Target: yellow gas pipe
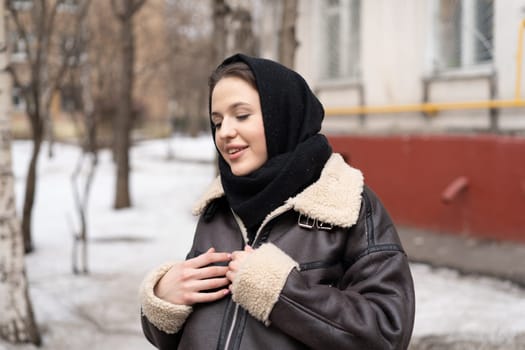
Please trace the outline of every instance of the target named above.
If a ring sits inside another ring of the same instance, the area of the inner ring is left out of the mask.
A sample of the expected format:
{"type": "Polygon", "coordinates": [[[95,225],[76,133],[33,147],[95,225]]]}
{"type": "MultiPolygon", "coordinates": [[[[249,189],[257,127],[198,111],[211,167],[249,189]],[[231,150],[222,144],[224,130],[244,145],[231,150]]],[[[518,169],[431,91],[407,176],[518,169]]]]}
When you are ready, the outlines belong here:
{"type": "Polygon", "coordinates": [[[506,100],[487,100],[475,101],[453,102],[443,102],[435,103],[431,102],[418,104],[398,105],[364,106],[347,107],[331,108],[327,108],[325,112],[327,116],[344,115],[359,115],[368,114],[391,113],[416,112],[423,112],[433,114],[439,111],[446,110],[486,109],[497,108],[508,108],[525,107],[525,99],[521,99],[521,80],[523,49],[523,34],[525,26],[525,20],[522,20],[519,27],[518,44],[518,49],[516,59],[516,76],[515,95],[514,99],[506,100]]]}

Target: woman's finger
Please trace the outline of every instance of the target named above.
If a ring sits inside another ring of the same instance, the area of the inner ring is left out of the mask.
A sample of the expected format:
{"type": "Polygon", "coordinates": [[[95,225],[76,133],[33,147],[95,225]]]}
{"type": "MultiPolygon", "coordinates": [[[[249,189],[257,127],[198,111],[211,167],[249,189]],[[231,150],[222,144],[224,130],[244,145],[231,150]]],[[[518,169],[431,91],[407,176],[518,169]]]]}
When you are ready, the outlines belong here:
{"type": "Polygon", "coordinates": [[[230,293],[229,288],[225,288],[215,292],[203,293],[194,293],[191,295],[192,303],[202,303],[215,301],[220,299],[224,297],[230,293]]]}
{"type": "Polygon", "coordinates": [[[227,271],[228,271],[228,266],[207,266],[209,267],[204,267],[197,269],[192,269],[191,272],[191,278],[193,279],[200,280],[212,278],[217,277],[223,277],[225,276],[227,271]]]}
{"type": "Polygon", "coordinates": [[[188,267],[195,268],[200,268],[209,265],[213,263],[222,262],[228,262],[231,258],[231,253],[221,252],[219,253],[215,252],[214,248],[210,248],[207,252],[200,255],[191,259],[186,260],[184,264],[188,267]]]}
{"type": "Polygon", "coordinates": [[[226,274],[226,278],[231,282],[233,283],[234,277],[235,279],[236,272],[232,271],[234,270],[229,270],[226,274]]]}
{"type": "Polygon", "coordinates": [[[237,271],[238,269],[238,262],[236,260],[232,260],[228,265],[229,272],[230,271],[237,271]]]}
{"type": "Polygon", "coordinates": [[[225,277],[219,278],[212,278],[204,280],[197,280],[186,283],[186,289],[191,292],[199,292],[213,290],[219,288],[224,287],[231,282],[225,277]]]}
{"type": "Polygon", "coordinates": [[[231,259],[234,260],[239,259],[245,254],[247,253],[244,251],[235,251],[231,253],[231,259]]]}

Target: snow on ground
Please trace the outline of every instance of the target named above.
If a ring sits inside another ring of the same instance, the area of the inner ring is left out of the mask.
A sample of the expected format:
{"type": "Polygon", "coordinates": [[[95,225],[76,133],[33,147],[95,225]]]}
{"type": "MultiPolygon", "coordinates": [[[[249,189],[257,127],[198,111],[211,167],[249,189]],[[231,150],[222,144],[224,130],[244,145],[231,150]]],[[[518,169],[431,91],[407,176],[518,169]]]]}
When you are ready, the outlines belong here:
{"type": "MultiPolygon", "coordinates": [[[[141,334],[137,291],[141,280],[147,271],[166,260],[182,259],[190,246],[195,220],[191,213],[191,206],[214,176],[214,146],[206,135],[193,139],[177,135],[169,140],[143,142],[133,148],[131,186],[133,208],[117,211],[112,210],[114,175],[114,169],[109,151],[101,152],[89,207],[89,265],[91,273],[87,276],[74,276],[71,271],[72,231],[78,225],[73,205],[70,177],[79,155],[78,147],[56,144],[54,159],[49,159],[42,153],[39,165],[39,178],[33,225],[35,252],[27,257],[27,268],[35,314],[43,336],[43,349],[55,350],[76,349],[153,349],[141,334]],[[169,147],[174,151],[175,159],[167,160],[169,147]]],[[[414,337],[449,335],[465,335],[480,339],[508,338],[518,333],[525,333],[525,292],[507,283],[487,278],[463,276],[451,271],[415,264],[412,267],[416,286],[417,308],[414,337]]],[[[17,205],[21,208],[25,173],[31,149],[30,142],[16,141],[13,148],[13,156],[16,179],[17,205]]],[[[14,346],[0,341],[0,350],[36,350],[32,345],[14,346]]]]}

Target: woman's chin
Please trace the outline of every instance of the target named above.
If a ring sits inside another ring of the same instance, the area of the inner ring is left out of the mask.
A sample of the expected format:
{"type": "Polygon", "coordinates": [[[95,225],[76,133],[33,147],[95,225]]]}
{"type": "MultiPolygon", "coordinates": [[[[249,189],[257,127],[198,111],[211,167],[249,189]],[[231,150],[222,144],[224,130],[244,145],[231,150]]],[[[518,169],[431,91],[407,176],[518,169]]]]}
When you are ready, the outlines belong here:
{"type": "Polygon", "coordinates": [[[248,171],[242,168],[240,168],[232,167],[231,170],[232,170],[232,174],[236,176],[245,176],[251,173],[253,171],[248,171]]]}
{"type": "Polygon", "coordinates": [[[250,174],[260,168],[260,166],[254,166],[242,165],[238,164],[240,165],[230,165],[230,168],[233,175],[238,176],[245,176],[250,174]]]}

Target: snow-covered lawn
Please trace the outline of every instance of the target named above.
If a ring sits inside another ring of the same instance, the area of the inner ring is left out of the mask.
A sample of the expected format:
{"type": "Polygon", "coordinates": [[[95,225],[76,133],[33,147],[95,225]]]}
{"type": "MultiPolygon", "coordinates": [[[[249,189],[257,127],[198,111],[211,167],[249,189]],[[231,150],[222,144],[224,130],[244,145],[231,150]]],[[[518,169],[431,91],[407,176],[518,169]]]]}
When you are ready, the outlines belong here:
{"type": "MultiPolygon", "coordinates": [[[[33,225],[35,252],[27,257],[27,268],[35,314],[43,336],[43,349],[55,350],[76,349],[153,349],[141,334],[137,291],[141,280],[147,271],[166,260],[182,259],[190,246],[195,220],[191,213],[191,206],[214,176],[214,147],[209,137],[205,136],[193,139],[177,135],[170,140],[175,156],[175,160],[166,160],[168,145],[167,140],[143,142],[133,148],[131,186],[133,205],[132,209],[116,211],[112,210],[114,170],[109,151],[102,151],[92,191],[89,209],[89,260],[90,274],[86,276],[74,276],[71,271],[72,230],[78,226],[73,204],[70,180],[79,152],[78,148],[57,143],[54,158],[50,160],[42,153],[39,166],[39,178],[33,225]]],[[[505,337],[525,331],[525,292],[497,280],[461,276],[452,271],[432,269],[423,265],[412,265],[418,298],[414,337],[447,334],[471,334],[475,337],[505,337]]],[[[22,205],[24,178],[31,147],[29,142],[16,141],[13,149],[18,209],[22,205]]],[[[36,349],[29,345],[16,347],[0,341],[0,350],[36,349]]]]}

